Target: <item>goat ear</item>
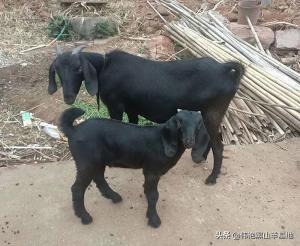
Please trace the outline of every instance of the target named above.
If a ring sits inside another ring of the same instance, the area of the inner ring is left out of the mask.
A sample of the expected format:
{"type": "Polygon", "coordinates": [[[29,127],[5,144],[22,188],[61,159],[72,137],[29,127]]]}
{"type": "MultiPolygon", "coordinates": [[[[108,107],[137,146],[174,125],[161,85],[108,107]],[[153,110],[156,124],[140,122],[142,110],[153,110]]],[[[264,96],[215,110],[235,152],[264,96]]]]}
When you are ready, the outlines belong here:
{"type": "Polygon", "coordinates": [[[85,82],[85,85],[88,92],[91,96],[95,96],[98,92],[98,83],[97,72],[94,66],[86,59],[81,57],[81,64],[85,82]]]}
{"type": "Polygon", "coordinates": [[[49,70],[49,80],[48,89],[48,93],[51,95],[57,91],[57,85],[55,79],[55,73],[54,62],[53,62],[50,67],[49,70]]]}
{"type": "Polygon", "coordinates": [[[165,155],[168,157],[174,157],[178,151],[178,130],[177,121],[175,117],[172,117],[166,124],[163,129],[162,138],[162,142],[164,149],[165,155]]]}

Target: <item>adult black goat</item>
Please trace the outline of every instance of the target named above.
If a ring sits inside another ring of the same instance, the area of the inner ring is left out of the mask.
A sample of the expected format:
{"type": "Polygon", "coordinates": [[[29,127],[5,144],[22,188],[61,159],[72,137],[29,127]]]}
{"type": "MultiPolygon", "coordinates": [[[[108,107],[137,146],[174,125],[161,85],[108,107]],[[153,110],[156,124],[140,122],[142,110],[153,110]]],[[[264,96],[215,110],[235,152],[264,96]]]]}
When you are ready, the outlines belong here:
{"type": "MultiPolygon", "coordinates": [[[[51,65],[49,73],[49,84],[48,91],[51,95],[58,89],[55,80],[55,70],[59,76],[63,87],[64,100],[68,104],[73,104],[84,79],[87,92],[92,96],[96,95],[99,102],[99,96],[107,107],[111,118],[121,120],[124,112],[126,112],[131,123],[138,123],[138,114],[154,122],[161,123],[166,121],[176,113],[177,108],[202,112],[205,124],[211,140],[210,144],[212,148],[214,159],[214,164],[212,172],[206,180],[206,184],[214,184],[221,168],[223,156],[223,146],[219,129],[222,119],[228,107],[238,88],[240,80],[244,73],[244,67],[237,62],[220,63],[211,58],[200,58],[166,62],[149,60],[120,51],[113,51],[105,55],[93,53],[81,52],[84,47],[76,47],[72,52],[58,52],[58,56],[51,65]]],[[[196,145],[192,152],[192,160],[199,163],[203,158],[196,145]]],[[[209,148],[204,155],[206,159],[209,148]]]]}
{"type": "Polygon", "coordinates": [[[72,197],[75,214],[80,217],[83,224],[87,224],[92,222],[92,218],[86,210],[84,203],[84,195],[87,187],[90,183],[93,180],[104,197],[111,199],[114,203],[122,201],[121,196],[110,188],[104,177],[105,166],[137,169],[142,167],[145,178],[144,191],[148,201],[148,207],[147,211],[148,223],[153,227],[158,227],[161,222],[156,210],[156,205],[159,195],[157,188],[160,177],[163,175],[176,164],[186,148],[192,148],[195,144],[195,135],[200,136],[204,143],[200,151],[205,152],[209,138],[200,113],[196,112],[184,111],[179,112],[165,123],[160,125],[143,127],[133,124],[127,124],[116,120],[102,119],[90,119],[83,122],[76,126],[73,126],[73,121],[78,117],[84,114],[83,110],[76,108],[67,109],[61,116],[60,125],[61,129],[68,138],[69,147],[76,164],[77,172],[76,180],[72,187],[72,197]]]}

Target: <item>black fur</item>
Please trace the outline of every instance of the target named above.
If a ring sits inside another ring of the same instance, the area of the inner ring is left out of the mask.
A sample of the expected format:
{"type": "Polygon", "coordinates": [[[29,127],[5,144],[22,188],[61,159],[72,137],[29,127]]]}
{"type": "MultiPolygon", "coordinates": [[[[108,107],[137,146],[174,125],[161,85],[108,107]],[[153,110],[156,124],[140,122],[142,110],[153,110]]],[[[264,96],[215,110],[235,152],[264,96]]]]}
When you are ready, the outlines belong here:
{"type": "MultiPolygon", "coordinates": [[[[240,80],[244,73],[244,68],[239,62],[229,62],[222,64],[211,58],[200,58],[166,62],[149,60],[120,51],[113,51],[104,56],[99,54],[82,52],[75,56],[68,52],[59,55],[52,64],[62,81],[65,103],[73,104],[83,80],[93,84],[87,84],[87,90],[93,96],[97,87],[102,100],[107,107],[111,118],[121,120],[125,111],[131,123],[138,123],[138,114],[158,124],[166,121],[175,114],[178,108],[194,111],[201,111],[211,140],[210,145],[213,151],[214,159],[213,171],[206,181],[207,184],[214,184],[221,168],[222,162],[223,145],[219,133],[219,128],[223,117],[238,88],[240,80]],[[88,78],[96,76],[88,74],[87,63],[89,63],[89,67],[95,69],[97,73],[97,80],[88,78]]],[[[192,158],[197,163],[206,158],[209,148],[202,157],[199,143],[192,151],[192,158]]],[[[53,77],[49,82],[49,92],[53,93],[53,77]]]]}
{"type": "Polygon", "coordinates": [[[182,110],[165,123],[160,125],[143,127],[133,124],[127,124],[116,120],[102,119],[90,119],[83,122],[76,126],[73,126],[73,121],[85,113],[80,109],[72,108],[65,111],[62,115],[60,121],[60,128],[68,138],[69,147],[76,164],[77,170],[76,180],[72,187],[72,195],[74,211],[77,216],[81,218],[83,224],[87,224],[92,222],[92,218],[86,210],[84,203],[84,194],[87,187],[90,183],[93,180],[104,197],[111,199],[114,203],[122,201],[121,196],[110,188],[104,177],[105,166],[137,169],[141,168],[145,177],[144,190],[148,203],[147,215],[149,224],[153,227],[158,227],[161,222],[156,210],[156,205],[159,194],[157,188],[160,177],[175,165],[185,150],[185,149],[194,147],[195,143],[195,136],[203,136],[204,141],[202,151],[206,150],[208,142],[207,132],[203,123],[202,117],[200,113],[182,110]]]}

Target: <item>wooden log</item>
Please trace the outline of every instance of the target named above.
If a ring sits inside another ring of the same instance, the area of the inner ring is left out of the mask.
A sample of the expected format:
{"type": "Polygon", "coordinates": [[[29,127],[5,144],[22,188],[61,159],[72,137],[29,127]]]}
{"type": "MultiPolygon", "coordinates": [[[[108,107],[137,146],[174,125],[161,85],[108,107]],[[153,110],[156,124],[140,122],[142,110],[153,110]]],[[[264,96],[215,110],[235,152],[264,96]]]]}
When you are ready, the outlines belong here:
{"type": "MultiPolygon", "coordinates": [[[[248,101],[244,101],[250,109],[253,112],[257,115],[262,115],[259,111],[255,106],[254,104],[248,101]]],[[[260,130],[261,129],[262,131],[263,125],[260,118],[262,117],[253,117],[252,121],[253,120],[258,126],[260,130]]],[[[262,118],[266,118],[266,116],[263,112],[264,117],[262,118]]]]}
{"type": "Polygon", "coordinates": [[[234,136],[234,132],[233,128],[230,123],[226,115],[225,114],[224,119],[223,121],[225,126],[226,126],[228,138],[230,142],[230,144],[239,144],[239,142],[236,136],[235,134],[234,136]]]}
{"type": "Polygon", "coordinates": [[[247,127],[245,126],[247,125],[243,122],[242,121],[242,125],[245,130],[246,135],[252,145],[254,142],[254,141],[251,134],[250,133],[247,127]]]}
{"type": "MultiPolygon", "coordinates": [[[[240,128],[236,122],[237,119],[237,121],[239,120],[235,117],[232,117],[227,111],[226,115],[227,114],[228,121],[229,121],[231,125],[234,130],[234,135],[235,133],[238,137],[242,136],[242,132],[241,132],[240,128]]],[[[242,126],[241,127],[242,129],[242,126]]]]}
{"type": "Polygon", "coordinates": [[[249,136],[248,135],[249,130],[248,130],[246,125],[242,123],[244,122],[240,120],[234,112],[230,112],[229,110],[229,116],[230,114],[231,118],[234,118],[236,122],[238,119],[240,126],[239,128],[242,133],[241,137],[240,135],[239,138],[239,139],[243,138],[246,143],[251,144],[251,140],[249,136]]]}
{"type": "MultiPolygon", "coordinates": [[[[244,94],[241,94],[245,97],[246,97],[246,93],[248,94],[247,96],[253,98],[257,98],[254,93],[251,92],[253,91],[248,90],[244,91],[243,88],[240,88],[240,94],[241,92],[244,94]]],[[[269,119],[267,118],[262,118],[261,121],[264,127],[267,127],[270,123],[269,119]]],[[[264,114],[264,111],[261,110],[260,107],[257,107],[258,111],[262,114],[264,114]]]]}
{"type": "Polygon", "coordinates": [[[273,128],[277,130],[277,131],[280,135],[284,135],[285,133],[282,129],[272,117],[270,114],[269,117],[273,126],[275,127],[273,128]]]}
{"type": "Polygon", "coordinates": [[[284,105],[274,104],[269,103],[261,101],[250,99],[252,98],[246,98],[248,97],[237,95],[239,96],[235,96],[235,98],[242,99],[248,101],[250,101],[256,104],[266,105],[274,107],[279,107],[292,109],[296,111],[300,112],[300,108],[297,108],[284,105]]]}
{"type": "MultiPolygon", "coordinates": [[[[247,83],[243,84],[247,89],[249,89],[257,96],[261,99],[265,101],[267,97],[268,102],[275,103],[273,102],[278,103],[278,99],[275,98],[270,95],[262,89],[254,84],[248,79],[246,78],[247,83]]],[[[280,108],[274,108],[275,113],[276,112],[280,112],[279,118],[280,116],[280,115],[285,117],[285,120],[289,122],[293,127],[294,128],[300,131],[300,128],[299,121],[296,119],[291,115],[287,111],[280,108]]]]}
{"type": "Polygon", "coordinates": [[[279,117],[275,114],[269,109],[265,107],[265,108],[262,109],[267,112],[265,113],[269,115],[272,117],[285,133],[288,133],[286,132],[290,131],[290,127],[279,117]]]}
{"type": "MultiPolygon", "coordinates": [[[[236,116],[235,118],[233,114],[230,114],[232,119],[233,119],[240,130],[244,129],[243,128],[243,127],[240,121],[236,116]]],[[[237,106],[234,101],[233,99],[230,104],[234,106],[234,107],[238,107],[237,106]]],[[[236,113],[238,114],[237,111],[236,113]]]]}

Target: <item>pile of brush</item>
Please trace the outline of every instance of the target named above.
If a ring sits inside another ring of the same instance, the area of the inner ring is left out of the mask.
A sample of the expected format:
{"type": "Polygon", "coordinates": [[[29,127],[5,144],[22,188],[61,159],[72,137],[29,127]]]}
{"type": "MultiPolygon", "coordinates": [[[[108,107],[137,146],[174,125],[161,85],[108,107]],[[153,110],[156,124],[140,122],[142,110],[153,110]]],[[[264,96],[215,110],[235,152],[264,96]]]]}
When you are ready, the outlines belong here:
{"type": "MultiPolygon", "coordinates": [[[[207,56],[212,57],[220,62],[225,62],[231,60],[237,60],[246,66],[246,73],[242,80],[239,91],[231,103],[222,123],[222,131],[223,139],[225,144],[244,144],[251,143],[272,142],[295,136],[300,136],[300,74],[284,65],[272,57],[269,53],[264,51],[260,45],[258,39],[258,48],[254,47],[237,37],[215,17],[213,10],[202,13],[196,13],[176,1],[156,0],[156,3],[163,5],[179,19],[169,23],[161,16],[166,24],[165,28],[169,36],[175,41],[187,49],[197,57],[202,57],[207,56]]],[[[255,31],[250,22],[249,24],[255,36],[255,31]]]]}

